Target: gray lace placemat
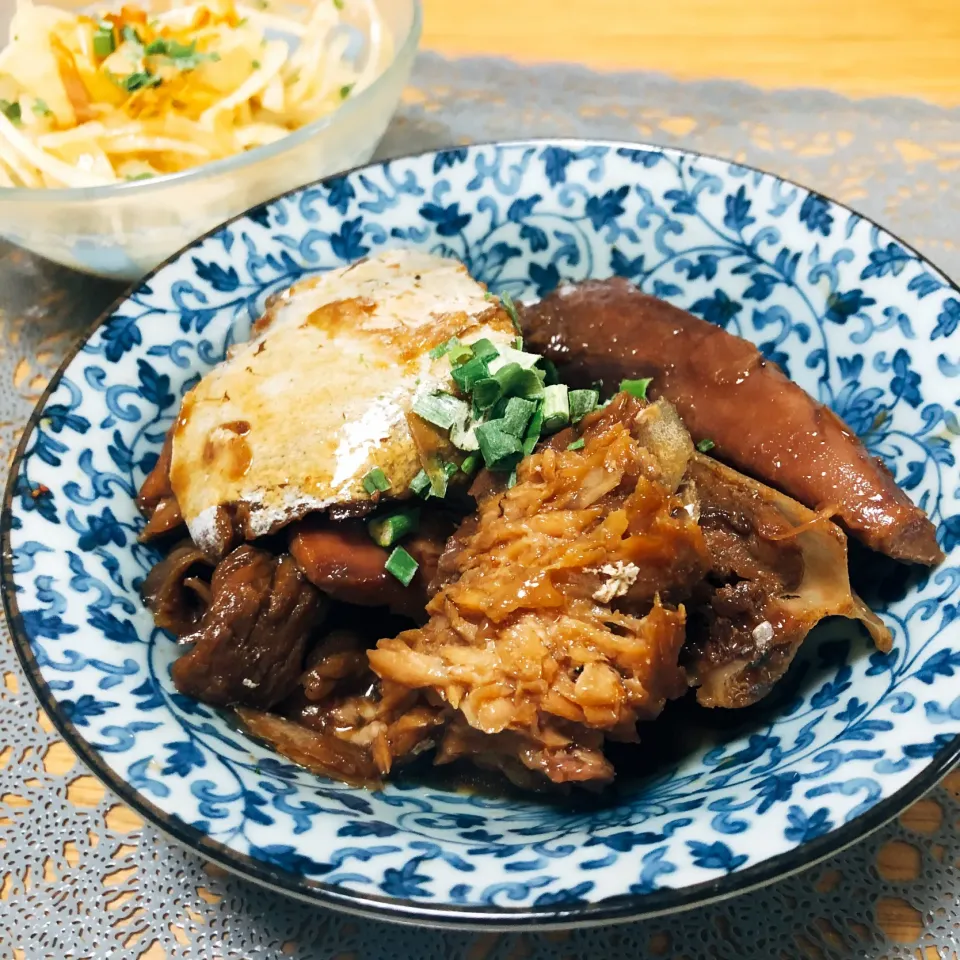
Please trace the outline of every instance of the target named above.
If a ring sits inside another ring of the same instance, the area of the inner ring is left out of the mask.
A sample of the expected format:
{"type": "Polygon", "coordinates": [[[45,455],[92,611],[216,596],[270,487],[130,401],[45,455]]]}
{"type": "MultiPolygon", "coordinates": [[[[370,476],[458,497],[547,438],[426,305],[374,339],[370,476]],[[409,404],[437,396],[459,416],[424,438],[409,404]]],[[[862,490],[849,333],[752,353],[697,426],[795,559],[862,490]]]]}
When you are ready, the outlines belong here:
{"type": "MultiPolygon", "coordinates": [[[[394,927],[311,908],[234,878],[165,840],[114,799],[83,769],[39,712],[4,632],[0,656],[0,960],[219,958],[250,960],[574,960],[643,958],[740,960],[954,958],[960,935],[960,773],[890,826],[819,867],[744,897],[689,914],[601,930],[545,935],[456,934],[394,927]]],[[[949,274],[960,276],[954,224],[960,223],[960,193],[953,189],[960,166],[960,110],[948,111],[911,100],[854,101],[816,91],[763,92],[740,84],[717,82],[685,84],[646,74],[600,74],[570,66],[522,68],[501,60],[448,61],[428,53],[420,58],[403,107],[381,147],[381,157],[461,142],[542,135],[635,139],[683,146],[765,167],[857,207],[924,251],[949,274]]],[[[114,296],[117,289],[0,245],[0,449],[5,463],[36,400],[69,344],[114,296]]]]}

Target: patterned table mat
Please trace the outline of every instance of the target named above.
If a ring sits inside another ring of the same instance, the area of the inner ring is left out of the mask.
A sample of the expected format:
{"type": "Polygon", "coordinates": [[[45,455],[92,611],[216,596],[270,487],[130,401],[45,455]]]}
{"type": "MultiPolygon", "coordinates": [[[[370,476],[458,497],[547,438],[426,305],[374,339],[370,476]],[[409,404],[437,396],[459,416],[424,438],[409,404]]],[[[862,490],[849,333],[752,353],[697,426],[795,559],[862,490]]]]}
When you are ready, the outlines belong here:
{"type": "MultiPolygon", "coordinates": [[[[4,629],[0,650],[0,960],[231,958],[242,960],[567,960],[610,958],[837,960],[895,958],[956,960],[960,929],[960,771],[882,831],[814,869],[735,900],[678,916],[598,930],[548,934],[457,934],[393,927],[305,906],[242,881],[161,838],[92,778],[57,736],[28,689],[4,629]]],[[[454,143],[533,135],[586,136],[644,140],[693,148],[765,167],[860,208],[924,251],[949,274],[960,277],[960,251],[955,240],[960,208],[955,174],[960,168],[960,110],[948,111],[910,100],[853,101],[816,91],[766,92],[727,82],[684,84],[645,74],[599,74],[569,65],[522,69],[506,61],[449,61],[422,54],[402,108],[380,150],[383,157],[454,143]]],[[[116,286],[71,272],[0,244],[0,449],[8,463],[23,425],[63,353],[118,292],[116,286]]]]}

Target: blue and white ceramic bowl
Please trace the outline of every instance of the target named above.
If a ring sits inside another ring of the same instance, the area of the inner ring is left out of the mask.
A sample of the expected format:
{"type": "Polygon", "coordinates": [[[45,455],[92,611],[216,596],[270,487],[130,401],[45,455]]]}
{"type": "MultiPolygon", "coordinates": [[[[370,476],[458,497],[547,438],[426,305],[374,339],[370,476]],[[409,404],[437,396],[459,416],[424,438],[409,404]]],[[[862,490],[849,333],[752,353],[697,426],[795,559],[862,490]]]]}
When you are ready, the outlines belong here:
{"type": "Polygon", "coordinates": [[[308,900],[385,918],[451,925],[533,926],[611,921],[678,909],[750,888],[820,859],[881,824],[935,783],[960,755],[960,644],[955,627],[960,596],[960,477],[957,470],[960,291],[909,247],[844,207],[775,177],[715,159],[648,147],[568,141],[515,143],[455,149],[363,168],[265,203],[194,244],[122,298],[74,350],[30,421],[14,465],[3,516],[5,602],[16,642],[37,694],[67,741],[117,794],[174,837],[229,869],[308,900]],[[767,703],[744,713],[670,711],[646,740],[676,744],[608,796],[588,805],[447,789],[439,782],[401,782],[370,793],[308,774],[242,735],[228,717],[176,693],[168,672],[178,650],[140,604],[136,587],[157,556],[135,541],[141,522],[133,499],[185,391],[246,332],[268,296],[310,273],[336,267],[389,245],[409,245],[461,258],[477,278],[520,299],[544,294],[562,280],[623,274],[652,292],[754,341],[797,381],[844,417],[934,520],[949,559],[934,572],[912,571],[858,554],[852,571],[895,634],[895,651],[880,655],[848,620],[828,625],[811,636],[791,673],[767,703]]]}

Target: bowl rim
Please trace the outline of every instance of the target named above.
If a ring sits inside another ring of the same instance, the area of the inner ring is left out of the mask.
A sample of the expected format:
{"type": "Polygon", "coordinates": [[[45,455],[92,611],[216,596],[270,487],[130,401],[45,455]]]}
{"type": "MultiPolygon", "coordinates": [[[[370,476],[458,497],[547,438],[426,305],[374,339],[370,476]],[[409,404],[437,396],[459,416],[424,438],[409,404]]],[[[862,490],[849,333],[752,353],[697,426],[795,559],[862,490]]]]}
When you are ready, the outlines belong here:
{"type": "MultiPolygon", "coordinates": [[[[187,184],[241,169],[249,164],[279,156],[293,149],[336,124],[341,117],[357,113],[373,98],[374,92],[387,88],[395,81],[404,61],[416,53],[423,30],[423,0],[406,0],[411,9],[411,21],[406,36],[395,47],[391,60],[369,85],[350,97],[330,113],[291,132],[277,141],[177,172],[150,178],[84,187],[0,187],[0,202],[28,203],[36,201],[48,201],[56,203],[81,203],[118,197],[123,199],[145,196],[170,186],[187,184]]],[[[156,268],[164,267],[169,258],[156,268]]]]}
{"type": "MultiPolygon", "coordinates": [[[[247,218],[249,210],[230,218],[191,242],[120,293],[70,348],[28,419],[10,466],[0,512],[0,593],[12,642],[32,690],[60,735],[96,777],[162,834],[236,875],[296,899],[371,919],[434,928],[512,932],[580,928],[642,920],[702,907],[743,894],[801,872],[865,839],[923,796],[960,762],[960,733],[942,747],[911,780],[855,818],[821,836],[747,868],[710,881],[679,888],[664,887],[647,894],[624,894],[591,903],[537,907],[467,906],[390,897],[335,886],[277,869],[220,843],[151,802],[117,774],[68,719],[37,665],[17,602],[11,538],[15,484],[29,442],[48,402],[72,362],[99,328],[146,282],[227,226],[247,218]]],[[[756,167],[700,151],[641,142],[571,137],[497,140],[466,145],[466,149],[511,147],[596,146],[676,154],[739,167],[818,196],[881,229],[938,274],[960,298],[960,286],[915,247],[846,205],[795,181],[756,167]]],[[[323,187],[343,177],[394,162],[424,158],[464,147],[458,145],[424,150],[383,161],[369,162],[283,192],[264,202],[268,204],[312,187],[323,187]]]]}

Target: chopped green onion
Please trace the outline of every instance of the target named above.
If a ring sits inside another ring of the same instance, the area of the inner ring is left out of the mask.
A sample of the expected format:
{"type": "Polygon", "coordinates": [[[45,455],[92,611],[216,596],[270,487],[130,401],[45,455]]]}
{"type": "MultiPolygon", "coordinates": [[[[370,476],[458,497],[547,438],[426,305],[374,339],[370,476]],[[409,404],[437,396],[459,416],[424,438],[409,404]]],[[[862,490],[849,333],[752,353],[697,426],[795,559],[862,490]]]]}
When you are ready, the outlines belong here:
{"type": "Polygon", "coordinates": [[[38,116],[49,116],[53,114],[46,102],[40,98],[36,98],[33,103],[31,109],[38,116]]]}
{"type": "Polygon", "coordinates": [[[459,467],[456,463],[442,461],[437,458],[429,458],[424,470],[429,480],[429,495],[441,499],[446,496],[449,480],[459,472],[459,467]]]}
{"type": "Polygon", "coordinates": [[[116,77],[111,74],[111,79],[124,89],[129,93],[133,93],[139,90],[160,85],[162,81],[161,77],[145,71],[132,73],[125,77],[116,77]]]}
{"type": "Polygon", "coordinates": [[[418,496],[424,496],[429,493],[430,485],[430,479],[425,470],[421,469],[411,482],[409,488],[411,492],[418,496]]]}
{"type": "Polygon", "coordinates": [[[544,383],[548,386],[559,383],[559,378],[556,366],[553,361],[546,357],[541,357],[539,361],[544,372],[544,383]]]}
{"type": "Polygon", "coordinates": [[[477,427],[476,432],[480,450],[486,466],[492,470],[510,471],[515,467],[523,455],[523,447],[521,442],[518,438],[503,430],[499,421],[490,421],[477,427]]]}
{"type": "Polygon", "coordinates": [[[19,102],[15,101],[12,102],[5,99],[0,99],[0,110],[11,123],[19,126],[22,122],[22,110],[19,102]]]}
{"type": "Polygon", "coordinates": [[[515,363],[525,369],[533,368],[537,364],[540,359],[539,355],[528,353],[509,347],[505,347],[499,352],[499,356],[493,359],[489,362],[489,366],[491,373],[495,373],[509,364],[515,363]]]}
{"type": "Polygon", "coordinates": [[[474,407],[480,411],[488,410],[498,401],[501,395],[501,384],[496,378],[488,377],[475,382],[473,386],[472,395],[474,407]]]}
{"type": "Polygon", "coordinates": [[[253,70],[258,70],[261,68],[261,64],[259,60],[254,60],[250,62],[253,70]]]}
{"type": "Polygon", "coordinates": [[[417,530],[419,525],[420,511],[416,506],[409,509],[396,512],[387,516],[371,520],[368,524],[368,530],[372,539],[381,547],[390,547],[403,537],[417,530]]]}
{"type": "Polygon", "coordinates": [[[542,404],[538,404],[536,409],[528,425],[523,440],[523,452],[525,456],[531,454],[534,450],[541,436],[544,419],[544,409],[542,404]]]}
{"type": "Polygon", "coordinates": [[[390,489],[391,484],[380,467],[375,467],[367,473],[363,479],[363,486],[368,494],[373,495],[378,492],[384,492],[390,489]]]}
{"type": "Polygon", "coordinates": [[[410,584],[418,569],[418,562],[402,547],[396,546],[385,563],[385,570],[392,575],[406,587],[410,584]]]}
{"type": "Polygon", "coordinates": [[[436,346],[430,350],[428,355],[432,359],[438,359],[446,355],[451,348],[455,346],[460,342],[457,337],[453,336],[448,340],[436,346]]]}
{"type": "Polygon", "coordinates": [[[113,53],[116,48],[115,36],[113,26],[109,21],[101,21],[93,37],[93,49],[95,56],[102,60],[106,58],[113,53]]]}
{"type": "Polygon", "coordinates": [[[428,422],[444,430],[448,430],[456,423],[465,421],[469,415],[469,408],[466,403],[451,394],[440,391],[431,394],[423,395],[416,400],[412,411],[428,422]]]}
{"type": "Polygon", "coordinates": [[[523,351],[523,339],[521,336],[517,336],[514,341],[514,348],[518,351],[523,351]]]}
{"type": "Polygon", "coordinates": [[[706,438],[699,441],[696,445],[697,450],[702,453],[706,453],[715,447],[715,443],[710,439],[706,438]]]}
{"type": "Polygon", "coordinates": [[[554,433],[566,426],[570,421],[570,410],[568,392],[568,387],[564,384],[554,384],[544,388],[543,415],[543,433],[554,433]]]}
{"type": "Polygon", "coordinates": [[[508,401],[502,418],[498,421],[502,430],[518,438],[524,438],[526,434],[526,429],[538,406],[536,402],[527,400],[517,397],[511,397],[508,401]]]}
{"type": "Polygon", "coordinates": [[[509,315],[517,334],[522,336],[522,332],[517,311],[511,297],[506,293],[502,293],[499,297],[504,308],[509,315]]]}
{"type": "MultiPolygon", "coordinates": [[[[172,65],[183,72],[195,69],[201,62],[216,62],[220,60],[220,55],[214,52],[208,53],[199,53],[196,48],[196,41],[186,44],[163,38],[158,38],[146,46],[143,53],[148,56],[162,56],[172,65]]],[[[260,69],[260,63],[255,59],[252,63],[253,69],[260,69]]],[[[131,40],[126,32],[129,28],[124,29],[124,39],[131,40]]],[[[137,35],[132,31],[134,38],[137,35]]]]}
{"type": "Polygon", "coordinates": [[[469,345],[457,343],[449,350],[448,354],[452,366],[457,367],[466,363],[473,359],[473,352],[469,345]]]}
{"type": "Polygon", "coordinates": [[[596,408],[599,397],[599,391],[591,389],[568,391],[569,417],[570,423],[577,423],[596,408]]]}
{"type": "Polygon", "coordinates": [[[475,471],[481,459],[481,457],[476,454],[469,454],[463,461],[459,469],[465,474],[470,475],[475,471]]]}
{"type": "Polygon", "coordinates": [[[493,378],[499,383],[501,396],[520,396],[528,398],[538,398],[543,396],[544,388],[536,370],[531,368],[526,369],[515,363],[511,363],[496,372],[493,378]]]}
{"type": "Polygon", "coordinates": [[[153,178],[155,174],[148,172],[144,172],[134,175],[128,175],[124,178],[128,181],[139,181],[153,178]]]}
{"type": "Polygon", "coordinates": [[[347,99],[355,85],[354,83],[343,85],[340,89],[340,96],[342,100],[347,99]]]}
{"type": "Polygon", "coordinates": [[[507,483],[507,489],[512,489],[516,485],[517,481],[517,472],[516,468],[511,471],[507,483]]]}
{"type": "Polygon", "coordinates": [[[642,378],[634,380],[623,380],[620,384],[620,391],[628,393],[638,399],[646,399],[647,389],[653,378],[642,378]]]}
{"type": "Polygon", "coordinates": [[[490,377],[486,359],[474,358],[452,369],[452,377],[463,393],[470,393],[477,382],[490,377]]]}
{"type": "Polygon", "coordinates": [[[489,360],[498,356],[500,351],[488,338],[483,338],[470,345],[474,359],[489,360]]]}
{"type": "Polygon", "coordinates": [[[342,11],[344,8],[344,0],[333,0],[333,5],[338,11],[342,11]]]}
{"type": "Polygon", "coordinates": [[[582,449],[585,445],[585,440],[581,438],[572,442],[567,446],[567,450],[573,451],[582,449]]]}
{"type": "Polygon", "coordinates": [[[457,449],[467,452],[472,452],[479,449],[473,424],[467,422],[454,424],[451,429],[450,434],[450,441],[457,449]]]}

